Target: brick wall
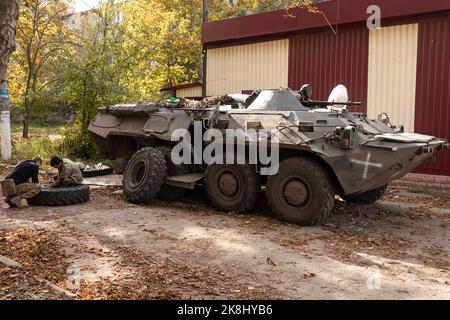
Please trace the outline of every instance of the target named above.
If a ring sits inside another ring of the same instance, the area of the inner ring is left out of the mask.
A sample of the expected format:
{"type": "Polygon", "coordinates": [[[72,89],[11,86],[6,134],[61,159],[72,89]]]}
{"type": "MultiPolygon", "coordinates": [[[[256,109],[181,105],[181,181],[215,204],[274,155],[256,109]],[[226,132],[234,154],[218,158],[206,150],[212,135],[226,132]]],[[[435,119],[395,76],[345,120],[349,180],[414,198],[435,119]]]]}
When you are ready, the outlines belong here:
{"type": "Polygon", "coordinates": [[[423,174],[410,173],[400,180],[395,181],[389,185],[395,188],[407,190],[414,190],[427,189],[431,191],[440,192],[450,192],[450,177],[448,176],[429,175],[423,174]]]}

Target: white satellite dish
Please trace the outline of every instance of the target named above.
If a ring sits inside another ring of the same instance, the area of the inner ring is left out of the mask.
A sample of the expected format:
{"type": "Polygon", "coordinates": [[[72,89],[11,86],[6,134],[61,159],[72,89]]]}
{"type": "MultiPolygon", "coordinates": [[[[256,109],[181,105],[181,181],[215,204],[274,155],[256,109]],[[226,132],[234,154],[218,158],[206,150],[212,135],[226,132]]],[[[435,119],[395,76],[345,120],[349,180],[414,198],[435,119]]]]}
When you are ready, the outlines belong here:
{"type": "MultiPolygon", "coordinates": [[[[347,88],[343,85],[340,84],[333,89],[329,97],[328,102],[347,102],[349,101],[349,97],[347,88]]],[[[347,109],[347,105],[332,105],[327,108],[330,110],[335,110],[340,111],[345,110],[347,109]]]]}

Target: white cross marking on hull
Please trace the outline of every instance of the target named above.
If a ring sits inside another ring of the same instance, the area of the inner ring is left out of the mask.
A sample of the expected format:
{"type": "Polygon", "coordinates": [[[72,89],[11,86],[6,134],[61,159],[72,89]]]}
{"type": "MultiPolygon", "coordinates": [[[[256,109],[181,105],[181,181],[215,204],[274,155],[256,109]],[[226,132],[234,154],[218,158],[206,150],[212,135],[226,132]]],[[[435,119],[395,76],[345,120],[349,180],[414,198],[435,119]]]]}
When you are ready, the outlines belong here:
{"type": "Polygon", "coordinates": [[[371,162],[370,163],[371,153],[369,153],[368,152],[366,161],[356,160],[357,159],[352,159],[351,162],[352,163],[365,166],[364,174],[363,175],[363,179],[367,179],[367,178],[369,167],[382,168],[383,168],[383,165],[379,163],[371,162]]]}

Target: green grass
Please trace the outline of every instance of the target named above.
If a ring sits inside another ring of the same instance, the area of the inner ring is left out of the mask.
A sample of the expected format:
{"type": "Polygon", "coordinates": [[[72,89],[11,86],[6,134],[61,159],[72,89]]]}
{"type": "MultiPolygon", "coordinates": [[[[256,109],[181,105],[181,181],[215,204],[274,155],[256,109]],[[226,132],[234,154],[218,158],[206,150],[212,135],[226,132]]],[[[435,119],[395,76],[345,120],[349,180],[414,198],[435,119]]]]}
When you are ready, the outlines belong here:
{"type": "MultiPolygon", "coordinates": [[[[64,126],[58,125],[45,125],[32,123],[29,127],[29,133],[31,137],[36,136],[43,136],[48,135],[59,134],[64,126]]],[[[15,124],[11,124],[11,129],[13,137],[14,136],[18,135],[22,136],[23,125],[21,124],[13,123],[15,124]]]]}
{"type": "Polygon", "coordinates": [[[60,153],[60,142],[51,140],[46,137],[38,137],[34,138],[26,139],[17,142],[13,142],[13,157],[19,160],[30,159],[34,157],[40,157],[44,160],[49,160],[52,156],[60,153]]]}
{"type": "Polygon", "coordinates": [[[411,191],[412,193],[423,194],[431,195],[434,192],[431,190],[426,186],[422,184],[415,184],[411,187],[411,191]]]}
{"type": "MultiPolygon", "coordinates": [[[[15,161],[19,160],[30,159],[36,157],[41,157],[47,163],[53,155],[58,155],[66,157],[68,152],[63,147],[63,139],[65,132],[65,126],[33,124],[29,126],[29,134],[30,138],[26,139],[22,138],[22,124],[12,124],[11,128],[12,134],[13,158],[15,161]]],[[[79,161],[90,165],[94,165],[98,163],[108,164],[109,160],[99,157],[89,160],[79,159],[71,157],[73,161],[79,161]]]]}
{"type": "Polygon", "coordinates": [[[442,193],[443,197],[450,199],[450,191],[446,191],[442,193]]]}
{"type": "Polygon", "coordinates": [[[46,161],[48,161],[53,155],[60,154],[61,150],[62,137],[61,134],[63,126],[32,124],[30,124],[29,131],[29,139],[22,139],[22,124],[12,124],[11,128],[13,151],[13,158],[17,160],[29,159],[35,157],[40,157],[46,161]]]}
{"type": "Polygon", "coordinates": [[[411,187],[411,191],[412,193],[421,194],[432,196],[438,196],[446,198],[450,198],[450,191],[439,191],[431,189],[427,186],[422,184],[416,184],[411,187]]]}

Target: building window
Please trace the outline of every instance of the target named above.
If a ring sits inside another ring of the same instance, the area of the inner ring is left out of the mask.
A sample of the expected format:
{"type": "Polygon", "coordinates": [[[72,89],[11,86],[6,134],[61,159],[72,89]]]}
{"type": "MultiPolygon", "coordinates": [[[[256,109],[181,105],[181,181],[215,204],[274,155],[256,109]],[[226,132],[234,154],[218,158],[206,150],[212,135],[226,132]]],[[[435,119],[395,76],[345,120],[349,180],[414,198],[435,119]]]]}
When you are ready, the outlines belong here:
{"type": "Polygon", "coordinates": [[[119,23],[121,23],[123,20],[123,13],[121,10],[117,15],[114,20],[114,22],[119,23]]]}

